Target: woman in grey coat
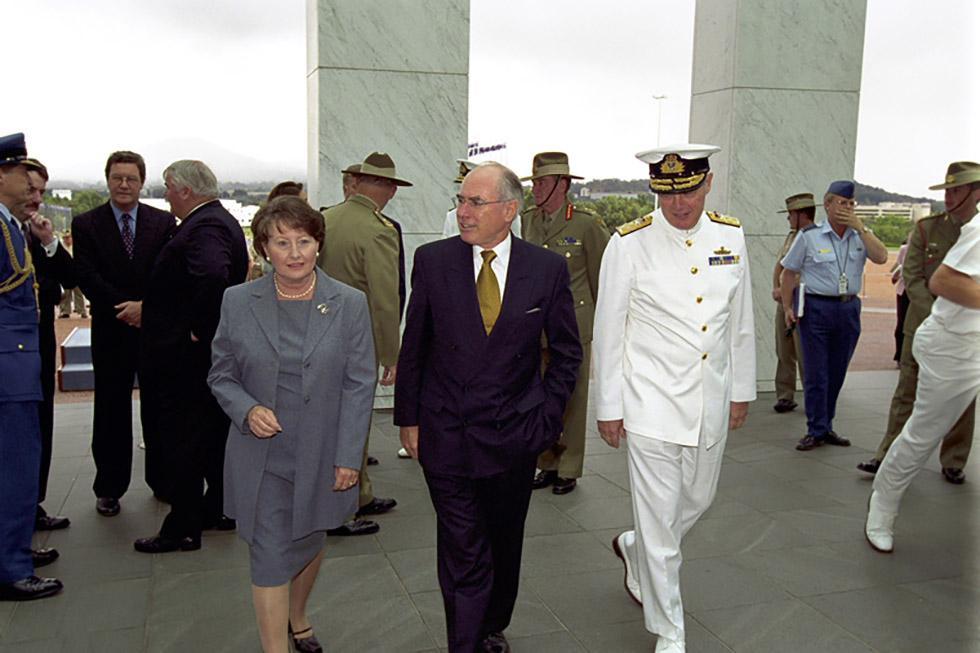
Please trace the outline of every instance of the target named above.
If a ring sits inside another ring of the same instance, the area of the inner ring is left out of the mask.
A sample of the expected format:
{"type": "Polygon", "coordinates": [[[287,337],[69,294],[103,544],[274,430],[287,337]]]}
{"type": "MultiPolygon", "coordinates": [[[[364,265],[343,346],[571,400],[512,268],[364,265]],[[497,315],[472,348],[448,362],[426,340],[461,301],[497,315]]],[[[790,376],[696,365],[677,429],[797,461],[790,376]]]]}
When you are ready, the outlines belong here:
{"type": "Polygon", "coordinates": [[[323,218],[299,197],[278,197],[259,211],[253,223],[256,250],[270,261],[274,273],[225,291],[219,326],[212,345],[212,366],[208,379],[213,394],[231,420],[224,467],[224,513],[238,520],[238,533],[250,546],[252,593],[263,649],[268,653],[285,651],[287,630],[297,651],[322,651],[304,610],[319,569],[327,529],[340,525],[357,507],[358,471],[370,419],[376,375],[371,325],[365,294],[336,281],[315,267],[324,236],[323,218]]]}

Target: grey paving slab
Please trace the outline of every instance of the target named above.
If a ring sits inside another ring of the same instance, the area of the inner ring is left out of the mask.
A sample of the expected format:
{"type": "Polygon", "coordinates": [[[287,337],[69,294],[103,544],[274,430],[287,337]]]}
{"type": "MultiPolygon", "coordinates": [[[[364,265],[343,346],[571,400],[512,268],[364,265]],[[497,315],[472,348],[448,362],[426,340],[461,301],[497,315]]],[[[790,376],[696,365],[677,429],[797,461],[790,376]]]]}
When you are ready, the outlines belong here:
{"type": "Polygon", "coordinates": [[[741,565],[731,558],[719,557],[685,561],[681,570],[681,582],[682,598],[686,612],[693,612],[716,608],[749,605],[788,598],[787,592],[771,579],[764,574],[741,565]]]}
{"type": "Polygon", "coordinates": [[[745,606],[698,611],[693,616],[733,651],[750,651],[756,653],[783,653],[790,651],[797,653],[854,653],[871,651],[871,647],[861,641],[810,606],[797,599],[777,601],[745,606]]]}
{"type": "MultiPolygon", "coordinates": [[[[888,557],[871,551],[861,532],[872,479],[854,469],[876,446],[897,375],[890,372],[852,374],[836,422],[855,444],[848,448],[825,447],[804,454],[793,449],[806,424],[801,408],[784,416],[772,412],[773,395],[764,393],[750,408],[748,426],[729,437],[716,501],[684,540],[681,577],[690,652],[980,650],[980,555],[980,456],[969,462],[967,484],[953,487],[942,479],[934,456],[907,492],[896,531],[896,552],[888,557]]],[[[154,500],[142,481],[143,453],[135,452],[133,482],[118,517],[107,519],[95,514],[90,453],[91,404],[58,405],[54,461],[46,508],[72,518],[71,529],[35,536],[35,545],[57,546],[63,557],[43,572],[63,578],[68,589],[59,597],[26,604],[0,603],[0,653],[127,651],[251,651],[259,648],[250,594],[247,545],[234,534],[207,533],[202,551],[149,556],[133,552],[132,540],[156,532],[169,506],[154,500]]],[[[590,421],[584,474],[575,492],[559,497],[544,489],[533,494],[526,530],[521,592],[513,625],[507,632],[515,651],[651,651],[657,639],[644,628],[642,611],[627,598],[622,587],[622,568],[609,541],[632,522],[626,453],[603,444],[590,421]]],[[[397,460],[397,432],[388,413],[375,418],[370,449],[382,462],[370,471],[379,496],[395,496],[400,506],[377,519],[382,531],[376,536],[328,538],[324,566],[310,601],[310,617],[329,651],[445,651],[445,625],[436,572],[434,512],[417,462],[397,460]]]]}
{"type": "Polygon", "coordinates": [[[940,610],[917,595],[902,588],[884,586],[803,599],[828,618],[878,651],[900,653],[918,651],[980,651],[980,632],[975,621],[966,621],[940,610]]]}
{"type": "Polygon", "coordinates": [[[147,578],[142,578],[83,584],[52,598],[18,605],[15,618],[3,634],[3,643],[10,643],[30,640],[51,635],[66,636],[74,634],[142,626],[146,617],[151,581],[147,578]]]}
{"type": "Polygon", "coordinates": [[[773,518],[765,514],[753,514],[731,517],[701,519],[691,530],[683,542],[683,554],[686,560],[708,557],[728,556],[754,551],[762,551],[784,548],[788,546],[803,546],[810,542],[809,538],[790,524],[773,518]]]}
{"type": "Polygon", "coordinates": [[[576,573],[570,572],[550,577],[538,576],[525,579],[524,584],[535,592],[565,626],[575,632],[598,625],[628,622],[642,617],[642,610],[627,597],[622,584],[622,572],[617,573],[597,572],[576,573]]]}
{"type": "Polygon", "coordinates": [[[386,557],[400,580],[406,591],[413,594],[428,591],[434,591],[439,589],[436,564],[437,560],[435,547],[416,549],[408,549],[386,553],[386,557]]]}

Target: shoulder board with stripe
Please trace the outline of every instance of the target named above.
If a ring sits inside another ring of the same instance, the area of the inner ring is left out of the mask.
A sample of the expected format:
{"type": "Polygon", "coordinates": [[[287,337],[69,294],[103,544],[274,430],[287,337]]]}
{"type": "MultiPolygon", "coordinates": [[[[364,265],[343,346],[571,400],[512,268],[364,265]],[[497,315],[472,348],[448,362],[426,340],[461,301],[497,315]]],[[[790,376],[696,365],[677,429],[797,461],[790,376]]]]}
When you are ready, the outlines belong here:
{"type": "Polygon", "coordinates": [[[707,214],[710,220],[716,223],[734,227],[742,227],[740,222],[736,217],[727,216],[714,212],[709,211],[707,214]]]}
{"type": "Polygon", "coordinates": [[[621,236],[625,236],[648,226],[652,224],[653,216],[651,213],[626,223],[616,228],[617,233],[621,236]]]}

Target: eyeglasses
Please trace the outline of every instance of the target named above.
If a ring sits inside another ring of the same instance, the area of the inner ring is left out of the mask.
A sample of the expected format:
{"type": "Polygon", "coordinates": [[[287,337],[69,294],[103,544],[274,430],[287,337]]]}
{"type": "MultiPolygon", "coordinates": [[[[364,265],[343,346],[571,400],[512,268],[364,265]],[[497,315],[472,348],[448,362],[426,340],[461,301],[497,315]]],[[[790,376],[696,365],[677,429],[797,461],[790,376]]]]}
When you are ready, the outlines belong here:
{"type": "Polygon", "coordinates": [[[856,201],[852,199],[838,198],[834,202],[837,206],[846,207],[852,207],[856,206],[856,201]]]}
{"type": "Polygon", "coordinates": [[[120,185],[124,183],[127,183],[132,185],[136,185],[140,183],[140,179],[134,176],[130,176],[113,174],[109,176],[110,182],[120,185]]]}
{"type": "Polygon", "coordinates": [[[506,199],[496,200],[487,200],[477,197],[465,197],[461,195],[456,195],[454,199],[456,208],[466,205],[472,208],[480,208],[488,205],[513,201],[515,200],[506,199]]]}

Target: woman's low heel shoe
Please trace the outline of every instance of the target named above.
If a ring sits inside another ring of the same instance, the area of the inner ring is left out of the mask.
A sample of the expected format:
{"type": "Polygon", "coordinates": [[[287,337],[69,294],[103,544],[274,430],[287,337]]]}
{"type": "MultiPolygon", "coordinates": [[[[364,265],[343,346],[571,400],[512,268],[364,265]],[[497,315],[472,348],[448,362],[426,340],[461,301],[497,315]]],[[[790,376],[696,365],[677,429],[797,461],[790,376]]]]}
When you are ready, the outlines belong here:
{"type": "Polygon", "coordinates": [[[315,636],[311,634],[309,637],[302,638],[298,638],[297,635],[304,635],[313,631],[312,626],[297,632],[293,632],[292,628],[290,623],[289,632],[294,648],[300,653],[323,653],[323,648],[315,636]]]}

